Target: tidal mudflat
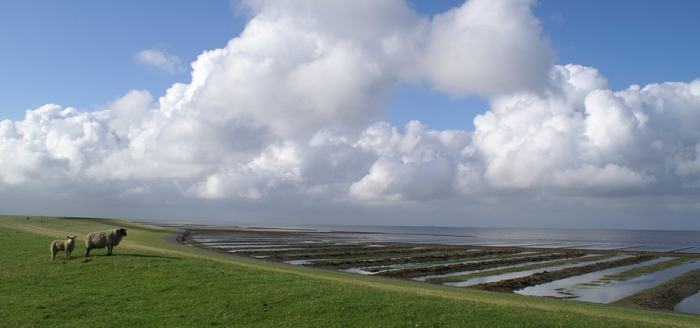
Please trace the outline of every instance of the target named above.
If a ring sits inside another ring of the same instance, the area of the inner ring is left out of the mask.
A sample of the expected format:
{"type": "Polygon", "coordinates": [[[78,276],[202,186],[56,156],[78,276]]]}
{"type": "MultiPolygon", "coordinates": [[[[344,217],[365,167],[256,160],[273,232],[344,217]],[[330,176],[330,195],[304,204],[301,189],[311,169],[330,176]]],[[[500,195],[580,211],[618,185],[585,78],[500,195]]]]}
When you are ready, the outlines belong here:
{"type": "Polygon", "coordinates": [[[184,243],[218,252],[268,261],[362,274],[448,285],[465,288],[603,303],[611,303],[635,307],[665,309],[700,314],[695,295],[700,291],[700,254],[687,252],[683,247],[595,247],[588,243],[579,243],[580,248],[566,243],[528,242],[471,243],[470,235],[445,236],[449,242],[441,242],[434,236],[415,236],[404,233],[341,231],[309,229],[280,229],[265,227],[216,227],[182,226],[186,231],[180,239],[184,243]],[[615,281],[605,280],[615,274],[615,281]]]}

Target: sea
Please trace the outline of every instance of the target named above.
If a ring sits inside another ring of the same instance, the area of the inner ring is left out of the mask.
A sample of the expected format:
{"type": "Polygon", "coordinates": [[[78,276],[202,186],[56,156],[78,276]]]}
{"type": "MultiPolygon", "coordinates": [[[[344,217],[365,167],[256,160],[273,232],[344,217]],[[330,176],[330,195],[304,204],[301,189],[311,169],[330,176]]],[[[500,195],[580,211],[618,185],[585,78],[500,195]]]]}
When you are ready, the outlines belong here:
{"type": "Polygon", "coordinates": [[[692,253],[700,253],[700,231],[658,230],[577,229],[555,229],[460,227],[416,226],[371,226],[349,225],[300,225],[249,223],[196,222],[143,222],[154,225],[187,228],[270,230],[277,230],[320,233],[334,235],[338,238],[358,241],[392,242],[403,243],[460,245],[507,246],[601,250],[621,250],[692,253]]]}

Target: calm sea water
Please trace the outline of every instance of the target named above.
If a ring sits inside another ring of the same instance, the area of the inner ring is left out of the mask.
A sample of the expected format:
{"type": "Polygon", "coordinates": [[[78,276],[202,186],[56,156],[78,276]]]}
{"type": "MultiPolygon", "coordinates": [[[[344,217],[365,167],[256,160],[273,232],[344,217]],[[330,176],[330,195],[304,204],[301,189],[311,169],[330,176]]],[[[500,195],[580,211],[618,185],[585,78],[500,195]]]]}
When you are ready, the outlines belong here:
{"type": "Polygon", "coordinates": [[[200,222],[168,224],[149,222],[150,224],[199,228],[222,228],[271,229],[316,232],[336,235],[340,238],[368,241],[381,241],[415,243],[455,244],[495,246],[521,246],[555,248],[575,248],[580,249],[658,251],[700,253],[700,231],[629,230],[577,229],[540,229],[506,228],[429,227],[409,226],[362,226],[340,225],[291,225],[248,223],[206,223],[200,222]]]}

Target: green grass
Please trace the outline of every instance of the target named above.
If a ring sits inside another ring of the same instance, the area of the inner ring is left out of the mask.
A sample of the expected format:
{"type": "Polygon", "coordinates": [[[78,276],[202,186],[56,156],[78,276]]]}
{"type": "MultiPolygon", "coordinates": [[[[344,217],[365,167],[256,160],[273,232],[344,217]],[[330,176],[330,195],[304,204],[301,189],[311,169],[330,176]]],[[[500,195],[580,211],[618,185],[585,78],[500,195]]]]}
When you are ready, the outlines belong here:
{"type": "Polygon", "coordinates": [[[26,220],[10,216],[0,218],[0,326],[5,327],[620,327],[698,327],[700,317],[673,313],[646,311],[592,304],[484,292],[326,271],[199,252],[164,243],[159,238],[173,230],[144,226],[122,221],[85,219],[64,219],[50,218],[26,220]],[[106,250],[93,250],[90,258],[84,258],[84,237],[87,232],[118,227],[127,227],[129,234],[115,250],[113,256],[106,256],[106,250]],[[79,235],[73,260],[68,260],[60,252],[55,261],[50,260],[49,243],[68,234],[79,235]]]}

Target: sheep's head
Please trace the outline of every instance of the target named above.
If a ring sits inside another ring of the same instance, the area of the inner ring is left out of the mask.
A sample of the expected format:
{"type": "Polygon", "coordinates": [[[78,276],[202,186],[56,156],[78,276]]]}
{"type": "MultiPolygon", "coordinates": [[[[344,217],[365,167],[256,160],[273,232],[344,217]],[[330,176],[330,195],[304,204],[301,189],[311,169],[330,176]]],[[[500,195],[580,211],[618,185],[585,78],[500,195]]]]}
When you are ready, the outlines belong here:
{"type": "Polygon", "coordinates": [[[128,230],[123,228],[119,228],[115,231],[117,231],[117,235],[122,236],[127,236],[126,230],[128,230]]]}
{"type": "Polygon", "coordinates": [[[68,239],[72,242],[76,241],[75,240],[76,237],[77,239],[77,236],[67,236],[68,239]]]}

